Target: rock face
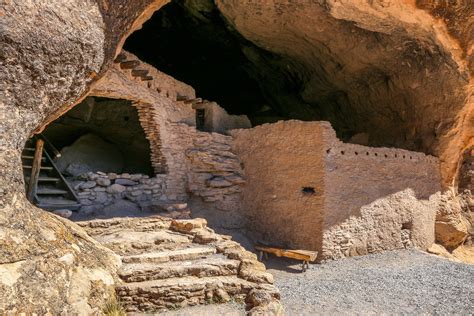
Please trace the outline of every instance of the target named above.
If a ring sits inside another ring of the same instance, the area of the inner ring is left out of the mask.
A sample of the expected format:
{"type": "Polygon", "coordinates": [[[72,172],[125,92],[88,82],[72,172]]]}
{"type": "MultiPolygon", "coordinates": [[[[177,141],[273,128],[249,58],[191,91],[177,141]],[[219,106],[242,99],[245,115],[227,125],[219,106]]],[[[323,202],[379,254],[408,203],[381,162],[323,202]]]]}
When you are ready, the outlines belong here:
{"type": "Polygon", "coordinates": [[[1,65],[0,80],[0,198],[0,312],[51,314],[89,314],[98,312],[114,283],[112,274],[116,263],[114,255],[91,239],[79,228],[32,206],[25,198],[20,156],[22,147],[29,135],[46,121],[54,119],[56,114],[64,111],[84,95],[96,76],[101,74],[112,60],[119,41],[133,27],[137,27],[144,11],[152,6],[156,9],[164,2],[143,0],[132,3],[125,1],[100,1],[100,5],[93,1],[80,2],[55,0],[49,1],[19,1],[13,0],[0,3],[0,61],[1,65]]]}
{"type": "MultiPolygon", "coordinates": [[[[447,4],[441,1],[387,1],[383,0],[367,1],[337,0],[311,1],[304,4],[277,0],[258,2],[216,0],[218,9],[237,32],[257,46],[280,56],[283,65],[293,76],[300,87],[298,96],[302,102],[295,98],[288,104],[289,95],[281,92],[285,88],[271,90],[272,80],[260,80],[261,88],[274,93],[281,102],[280,107],[287,110],[287,114],[297,118],[330,120],[341,136],[362,133],[369,134],[369,145],[385,145],[428,152],[441,157],[443,178],[447,182],[453,178],[461,153],[474,139],[472,84],[473,66],[472,27],[467,21],[472,15],[472,5],[465,1],[447,4]]],[[[255,59],[255,64],[263,64],[263,57],[250,48],[244,52],[250,60],[255,59]]]]}
{"type": "Polygon", "coordinates": [[[442,195],[438,195],[439,202],[436,217],[435,229],[436,237],[436,241],[447,249],[451,251],[460,245],[466,240],[470,233],[471,224],[468,219],[469,211],[465,201],[463,200],[463,196],[456,194],[452,191],[448,191],[442,195]]]}

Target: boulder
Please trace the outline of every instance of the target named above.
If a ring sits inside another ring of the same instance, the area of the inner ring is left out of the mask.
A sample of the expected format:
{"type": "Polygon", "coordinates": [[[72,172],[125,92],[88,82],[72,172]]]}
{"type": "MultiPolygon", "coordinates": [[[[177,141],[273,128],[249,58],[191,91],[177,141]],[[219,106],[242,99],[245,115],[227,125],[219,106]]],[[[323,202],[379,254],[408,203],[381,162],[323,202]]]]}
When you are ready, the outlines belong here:
{"type": "Polygon", "coordinates": [[[439,196],[439,204],[436,216],[435,229],[435,234],[436,242],[440,244],[450,251],[454,249],[463,243],[469,235],[470,225],[469,221],[464,217],[462,206],[463,204],[462,199],[454,190],[450,190],[439,196]]]}
{"type": "MultiPolygon", "coordinates": [[[[146,9],[151,9],[152,0],[133,2],[122,0],[63,1],[59,0],[37,1],[9,0],[0,2],[1,25],[0,29],[1,65],[0,77],[0,168],[0,315],[94,315],[103,314],[101,309],[114,292],[114,276],[119,261],[116,255],[93,240],[80,228],[72,222],[35,207],[26,199],[21,161],[21,149],[27,138],[66,111],[89,90],[90,86],[112,64],[115,53],[124,36],[140,23],[135,23],[146,9]]],[[[152,9],[159,9],[156,1],[152,9]]]]}
{"type": "Polygon", "coordinates": [[[124,159],[120,150],[114,145],[93,134],[86,134],[77,139],[71,146],[66,147],[61,150],[61,157],[57,159],[56,163],[60,171],[68,174],[72,176],[78,176],[89,171],[120,172],[124,166],[124,159]]]}

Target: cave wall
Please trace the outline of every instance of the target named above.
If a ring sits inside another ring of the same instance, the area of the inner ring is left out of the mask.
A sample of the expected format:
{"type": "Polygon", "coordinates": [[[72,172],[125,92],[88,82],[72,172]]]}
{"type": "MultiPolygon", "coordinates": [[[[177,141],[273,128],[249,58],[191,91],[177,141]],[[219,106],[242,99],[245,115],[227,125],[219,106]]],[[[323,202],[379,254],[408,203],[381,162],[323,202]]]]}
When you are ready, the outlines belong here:
{"type": "MultiPolygon", "coordinates": [[[[220,11],[240,34],[256,45],[277,54],[287,57],[304,66],[308,77],[302,86],[301,95],[308,103],[316,102],[328,105],[328,120],[332,122],[331,115],[351,116],[341,121],[349,122],[349,131],[369,133],[369,146],[391,146],[430,153],[441,157],[443,175],[445,182],[454,176],[459,155],[466,143],[472,141],[472,112],[467,110],[472,104],[470,71],[465,59],[473,53],[463,54],[455,38],[451,37],[446,29],[446,24],[451,25],[457,21],[435,19],[424,11],[418,9],[409,1],[390,2],[386,1],[327,1],[302,4],[271,1],[265,3],[216,1],[220,11]]],[[[464,16],[471,14],[473,8],[460,2],[455,7],[464,16]]],[[[468,33],[472,26],[463,24],[462,29],[468,33]]]]}
{"type": "Polygon", "coordinates": [[[276,0],[263,2],[241,1],[211,1],[173,0],[153,16],[142,29],[131,36],[125,45],[141,58],[177,78],[194,86],[200,96],[217,101],[231,114],[247,114],[254,125],[286,119],[330,121],[341,141],[350,142],[353,136],[363,134],[367,136],[367,145],[393,147],[423,152],[441,157],[444,184],[448,184],[455,175],[460,153],[473,141],[472,55],[471,49],[473,25],[468,23],[473,8],[465,1],[394,1],[335,1],[331,0],[301,3],[288,2],[276,0]]]}

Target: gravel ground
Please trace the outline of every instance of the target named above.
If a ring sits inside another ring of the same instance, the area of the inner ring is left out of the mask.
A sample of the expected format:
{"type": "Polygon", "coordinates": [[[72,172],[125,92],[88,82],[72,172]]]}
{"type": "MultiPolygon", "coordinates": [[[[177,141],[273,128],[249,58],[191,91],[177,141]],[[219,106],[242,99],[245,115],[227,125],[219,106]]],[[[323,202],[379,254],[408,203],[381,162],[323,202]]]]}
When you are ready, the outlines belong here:
{"type": "Polygon", "coordinates": [[[457,263],[415,250],[400,250],[324,263],[311,265],[305,273],[301,273],[301,265],[295,262],[278,258],[271,258],[266,263],[269,270],[275,277],[275,283],[280,290],[287,315],[297,315],[372,314],[407,314],[474,315],[474,265],[457,263]]]}

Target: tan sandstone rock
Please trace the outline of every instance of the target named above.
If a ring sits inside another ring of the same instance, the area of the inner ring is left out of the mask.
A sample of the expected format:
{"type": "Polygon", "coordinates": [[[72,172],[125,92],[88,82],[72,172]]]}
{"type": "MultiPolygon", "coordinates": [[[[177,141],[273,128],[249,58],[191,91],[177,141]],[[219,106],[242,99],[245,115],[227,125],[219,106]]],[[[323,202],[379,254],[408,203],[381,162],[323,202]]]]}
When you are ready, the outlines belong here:
{"type": "Polygon", "coordinates": [[[471,226],[469,222],[464,216],[462,210],[461,198],[451,190],[439,196],[439,206],[436,217],[435,228],[436,241],[449,250],[453,250],[464,242],[468,236],[470,227],[471,226]]]}

